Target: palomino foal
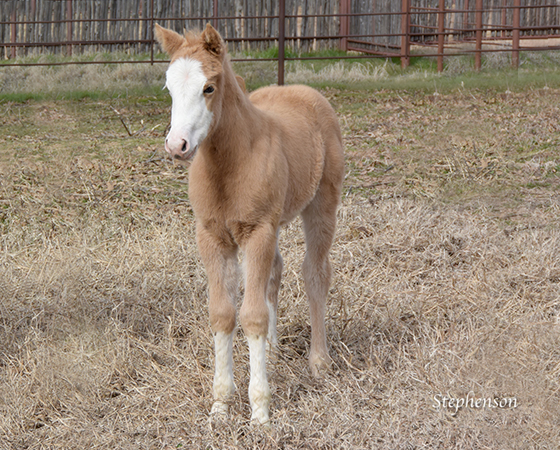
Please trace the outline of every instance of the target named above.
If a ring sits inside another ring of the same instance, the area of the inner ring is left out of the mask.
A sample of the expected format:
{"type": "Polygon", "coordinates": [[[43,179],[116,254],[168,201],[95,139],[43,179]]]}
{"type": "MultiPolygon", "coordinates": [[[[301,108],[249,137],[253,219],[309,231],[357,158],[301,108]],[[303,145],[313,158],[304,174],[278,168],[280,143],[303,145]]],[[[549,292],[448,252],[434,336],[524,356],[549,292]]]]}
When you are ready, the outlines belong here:
{"type": "Polygon", "coordinates": [[[303,274],[310,307],[312,333],[310,355],[311,370],[315,376],[329,363],[325,332],[325,306],[331,274],[328,254],[333,239],[344,171],[342,139],[337,117],[326,99],[313,89],[303,86],[267,87],[246,95],[242,81],[234,74],[224,43],[216,30],[209,25],[201,34],[186,33],[185,37],[156,25],[156,38],[172,59],[166,74],[166,85],[172,97],[171,127],[164,146],[173,157],[184,160],[193,158],[189,176],[189,196],[195,214],[197,245],[208,276],[210,322],[214,335],[215,353],[214,402],[211,413],[227,414],[226,400],[234,392],[232,344],[236,318],[235,298],[238,291],[238,248],[244,253],[244,271],[245,293],[239,316],[250,350],[250,373],[249,396],[252,409],[252,421],[269,422],[270,393],[266,371],[266,343],[276,345],[276,315],[282,263],[277,243],[279,228],[301,214],[306,238],[306,253],[303,264],[303,274]]]}

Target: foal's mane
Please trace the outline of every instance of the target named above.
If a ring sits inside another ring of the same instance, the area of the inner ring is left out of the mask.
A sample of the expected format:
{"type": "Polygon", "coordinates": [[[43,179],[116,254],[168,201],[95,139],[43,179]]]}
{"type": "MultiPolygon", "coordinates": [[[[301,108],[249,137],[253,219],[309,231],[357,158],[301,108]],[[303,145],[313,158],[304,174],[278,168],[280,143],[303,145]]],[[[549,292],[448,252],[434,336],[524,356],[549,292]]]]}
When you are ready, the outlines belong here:
{"type": "Polygon", "coordinates": [[[200,44],[202,40],[201,36],[202,32],[201,30],[197,29],[191,30],[187,30],[185,29],[183,34],[188,46],[192,46],[200,44]]]}
{"type": "MultiPolygon", "coordinates": [[[[180,46],[171,58],[186,56],[191,56],[203,63],[207,77],[209,78],[222,72],[224,65],[228,59],[227,52],[227,48],[222,38],[218,36],[218,39],[210,39],[209,41],[204,32],[196,29],[187,31],[186,28],[183,33],[184,42],[180,46]]],[[[240,84],[244,91],[244,81],[240,84]]]]}

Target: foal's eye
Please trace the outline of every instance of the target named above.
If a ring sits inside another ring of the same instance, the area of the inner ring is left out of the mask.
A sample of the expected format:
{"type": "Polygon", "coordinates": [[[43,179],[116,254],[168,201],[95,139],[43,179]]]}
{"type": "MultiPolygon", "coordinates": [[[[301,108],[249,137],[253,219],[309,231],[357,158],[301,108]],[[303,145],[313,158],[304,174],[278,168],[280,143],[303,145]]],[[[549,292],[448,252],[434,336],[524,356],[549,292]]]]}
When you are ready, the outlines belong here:
{"type": "Polygon", "coordinates": [[[204,89],[203,93],[209,95],[207,94],[212,94],[215,90],[215,89],[212,85],[208,86],[204,89]]]}

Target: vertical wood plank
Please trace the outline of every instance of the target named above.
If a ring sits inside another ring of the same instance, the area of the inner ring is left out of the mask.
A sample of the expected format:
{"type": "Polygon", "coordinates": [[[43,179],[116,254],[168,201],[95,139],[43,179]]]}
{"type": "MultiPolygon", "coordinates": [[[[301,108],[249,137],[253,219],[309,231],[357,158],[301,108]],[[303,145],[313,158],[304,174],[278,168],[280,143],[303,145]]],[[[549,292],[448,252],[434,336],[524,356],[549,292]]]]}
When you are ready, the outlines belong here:
{"type": "Polygon", "coordinates": [[[512,45],[512,66],[518,69],[519,63],[519,51],[520,29],[519,31],[520,23],[520,0],[514,0],[513,19],[513,25],[512,38],[513,36],[512,45]]]}
{"type": "MultiPolygon", "coordinates": [[[[66,38],[67,42],[71,42],[73,39],[72,33],[73,27],[72,18],[73,20],[72,5],[72,0],[67,0],[66,5],[66,17],[67,21],[66,34],[66,38]]],[[[72,45],[68,43],[67,48],[67,55],[70,56],[72,55],[72,45]]]]}

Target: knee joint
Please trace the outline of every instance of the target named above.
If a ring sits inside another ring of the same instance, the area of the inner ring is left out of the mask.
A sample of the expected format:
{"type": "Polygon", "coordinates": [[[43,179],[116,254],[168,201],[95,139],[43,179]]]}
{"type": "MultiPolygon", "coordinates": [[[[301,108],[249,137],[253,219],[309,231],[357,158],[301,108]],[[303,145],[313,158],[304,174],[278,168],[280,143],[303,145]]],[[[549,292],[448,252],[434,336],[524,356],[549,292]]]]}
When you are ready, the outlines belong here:
{"type": "Polygon", "coordinates": [[[262,304],[249,306],[245,304],[241,307],[239,320],[246,335],[255,335],[266,336],[268,331],[269,312],[267,304],[263,300],[262,304]]]}
{"type": "Polygon", "coordinates": [[[221,307],[210,308],[210,323],[213,331],[216,332],[220,331],[227,334],[232,333],[235,327],[236,315],[235,307],[231,304],[225,303],[219,306],[221,307]]]}

